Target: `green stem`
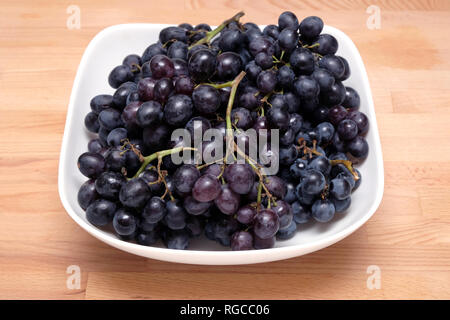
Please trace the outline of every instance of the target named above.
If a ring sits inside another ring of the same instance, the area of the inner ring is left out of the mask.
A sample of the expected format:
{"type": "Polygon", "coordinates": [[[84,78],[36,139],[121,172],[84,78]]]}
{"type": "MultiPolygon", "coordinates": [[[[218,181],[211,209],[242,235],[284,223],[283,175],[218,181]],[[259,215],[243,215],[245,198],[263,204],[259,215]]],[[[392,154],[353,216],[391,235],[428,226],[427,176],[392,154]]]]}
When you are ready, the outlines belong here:
{"type": "Polygon", "coordinates": [[[213,87],[217,89],[219,89],[227,87],[231,87],[233,85],[233,81],[229,81],[224,83],[219,84],[211,83],[203,83],[198,85],[197,87],[201,85],[208,85],[213,87]]]}
{"type": "Polygon", "coordinates": [[[238,22],[241,17],[245,14],[243,11],[241,11],[229,19],[226,20],[220,25],[215,29],[206,33],[206,36],[188,47],[188,49],[190,49],[195,46],[201,44],[208,43],[219,33],[229,24],[234,21],[238,22]]]}
{"type": "Polygon", "coordinates": [[[179,147],[171,149],[156,152],[146,157],[144,157],[144,160],[140,168],[137,172],[133,177],[134,178],[138,177],[140,173],[142,173],[145,169],[148,164],[154,160],[158,159],[159,157],[163,158],[162,157],[173,154],[183,151],[192,150],[196,151],[196,148],[184,147],[179,147]]]}
{"type": "Polygon", "coordinates": [[[259,211],[261,207],[261,203],[262,187],[262,183],[264,182],[260,181],[260,183],[258,185],[257,202],[257,211],[259,211]]]}
{"type": "Polygon", "coordinates": [[[349,160],[344,160],[339,159],[335,160],[330,160],[331,165],[334,166],[339,164],[343,164],[352,174],[353,175],[355,180],[359,180],[359,176],[357,172],[354,169],[351,161],[349,160]]]}

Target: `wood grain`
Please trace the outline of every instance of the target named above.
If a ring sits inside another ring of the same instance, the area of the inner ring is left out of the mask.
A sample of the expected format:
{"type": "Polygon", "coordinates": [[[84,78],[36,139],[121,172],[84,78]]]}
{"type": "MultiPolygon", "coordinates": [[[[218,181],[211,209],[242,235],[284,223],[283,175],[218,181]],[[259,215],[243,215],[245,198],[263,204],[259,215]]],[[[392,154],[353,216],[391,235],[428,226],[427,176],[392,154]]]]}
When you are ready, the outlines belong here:
{"type": "Polygon", "coordinates": [[[450,84],[450,2],[446,0],[312,1],[244,1],[168,0],[162,5],[160,1],[72,1],[81,8],[81,30],[70,30],[66,28],[67,8],[72,2],[3,0],[0,9],[0,132],[0,219],[0,298],[117,299],[249,298],[286,299],[353,299],[402,298],[421,299],[450,298],[450,84]],[[183,22],[216,24],[240,9],[246,10],[245,20],[262,24],[276,23],[278,15],[287,8],[302,17],[313,14],[322,16],[327,23],[343,30],[354,40],[364,59],[373,91],[384,156],[386,185],[382,204],[371,220],[351,236],[328,248],[302,257],[261,265],[220,267],[179,265],[136,257],[112,248],[91,237],[66,215],[58,197],[57,186],[58,158],[71,86],[83,51],[92,37],[102,29],[113,24],[136,22],[175,23],[183,22]],[[82,272],[81,289],[69,290],[66,285],[68,265],[79,265],[82,272]],[[366,8],[373,3],[381,8],[381,30],[368,30],[366,8]],[[368,265],[378,265],[381,270],[381,290],[369,290],[366,285],[368,265]]]}

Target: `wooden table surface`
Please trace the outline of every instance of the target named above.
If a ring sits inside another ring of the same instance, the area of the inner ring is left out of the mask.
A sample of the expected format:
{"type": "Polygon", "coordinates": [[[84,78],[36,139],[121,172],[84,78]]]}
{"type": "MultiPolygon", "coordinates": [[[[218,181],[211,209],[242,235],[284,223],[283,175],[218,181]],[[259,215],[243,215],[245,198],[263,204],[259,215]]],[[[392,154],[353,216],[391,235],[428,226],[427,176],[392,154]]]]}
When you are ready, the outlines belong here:
{"type": "Polygon", "coordinates": [[[201,0],[129,1],[105,0],[99,1],[1,0],[0,12],[0,169],[0,298],[77,299],[145,298],[152,299],[216,298],[275,299],[381,299],[404,298],[421,299],[450,298],[450,32],[450,0],[317,1],[205,1],[201,0]],[[57,190],[58,161],[69,97],[77,68],[84,50],[94,35],[107,26],[129,22],[179,23],[184,22],[217,24],[241,9],[247,13],[243,20],[261,24],[276,23],[278,15],[287,8],[301,17],[318,14],[328,24],[341,29],[354,40],[365,62],[373,92],[383,151],[385,170],[385,190],[382,203],[371,220],[349,237],[330,247],[306,256],[265,264],[241,266],[197,266],[168,263],[134,256],[110,247],[87,234],[67,215],[60,202],[57,190]],[[81,289],[68,289],[66,268],[78,265],[81,271],[81,289]],[[368,29],[366,22],[370,15],[366,10],[371,3],[379,7],[381,20],[380,29],[368,29]],[[372,265],[379,267],[381,288],[369,290],[367,268],[372,265]],[[77,5],[80,10],[80,29],[68,29],[69,5],[77,5]]]}

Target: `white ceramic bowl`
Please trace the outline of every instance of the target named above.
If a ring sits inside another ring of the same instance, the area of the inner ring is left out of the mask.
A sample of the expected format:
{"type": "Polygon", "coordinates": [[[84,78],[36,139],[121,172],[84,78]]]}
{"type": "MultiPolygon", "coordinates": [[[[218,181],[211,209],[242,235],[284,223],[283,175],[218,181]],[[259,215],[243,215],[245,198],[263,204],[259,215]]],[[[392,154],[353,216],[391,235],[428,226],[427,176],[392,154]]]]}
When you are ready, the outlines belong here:
{"type": "Polygon", "coordinates": [[[202,238],[192,240],[189,250],[174,250],[159,246],[149,247],[123,241],[112,234],[101,230],[92,225],[86,220],[85,213],[77,204],[77,191],[86,178],[79,172],[76,162],[79,155],[87,150],[87,142],[93,137],[84,127],[84,116],[90,111],[90,99],[99,93],[114,93],[107,80],[110,70],[121,62],[125,56],[132,53],[141,54],[148,45],[158,40],[159,31],[167,25],[151,24],[126,24],[109,27],[98,33],[88,46],[83,56],[76,75],[70,99],[60,158],[58,183],[61,201],[71,218],[92,235],[104,242],[121,250],[145,257],[180,263],[216,265],[248,264],[274,261],[302,255],[330,246],[352,233],[367,221],[375,212],[381,201],[384,187],[384,173],[380,141],[369,82],[361,56],[351,39],[345,33],[326,25],[323,32],[331,34],[336,37],[339,43],[338,54],[346,58],[350,64],[352,75],[344,84],[356,88],[361,98],[361,109],[370,119],[370,129],[366,137],[370,147],[369,156],[359,168],[363,178],[361,186],[352,195],[352,205],[345,215],[336,214],[335,218],[327,224],[311,223],[299,227],[295,237],[286,241],[277,241],[275,248],[261,250],[239,251],[231,251],[209,240],[202,238]]]}

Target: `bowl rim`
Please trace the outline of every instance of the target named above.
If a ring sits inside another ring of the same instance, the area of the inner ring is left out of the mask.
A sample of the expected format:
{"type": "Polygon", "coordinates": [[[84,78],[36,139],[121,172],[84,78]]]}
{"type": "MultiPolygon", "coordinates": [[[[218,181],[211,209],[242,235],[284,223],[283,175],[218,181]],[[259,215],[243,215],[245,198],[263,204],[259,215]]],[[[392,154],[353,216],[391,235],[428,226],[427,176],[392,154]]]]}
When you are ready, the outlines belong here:
{"type": "Polygon", "coordinates": [[[72,208],[63,187],[66,182],[63,172],[67,158],[68,141],[72,126],[71,119],[75,111],[75,99],[78,94],[81,75],[89,58],[92,54],[97,43],[104,37],[118,30],[131,29],[142,27],[155,26],[162,28],[171,24],[137,23],[112,25],[105,28],[95,35],[86,48],[79,64],[70,96],[60,154],[58,170],[58,190],[61,202],[70,217],[87,232],[96,238],[116,248],[126,252],[149,258],[150,253],[165,255],[164,259],[155,257],[153,259],[190,264],[217,265],[231,265],[260,263],[285,259],[309,253],[325,248],[334,244],[351,234],[358,229],[371,218],[381,203],[384,190],[384,169],[381,145],[378,127],[376,119],[373,98],[366,69],[361,56],[356,46],[349,36],[339,29],[326,25],[323,31],[330,31],[344,40],[351,51],[356,51],[356,69],[363,74],[362,85],[367,94],[368,104],[368,110],[371,120],[371,129],[375,136],[374,143],[371,148],[375,154],[377,166],[377,174],[378,184],[376,190],[376,196],[371,206],[363,216],[354,223],[340,231],[318,240],[289,246],[256,250],[234,251],[226,250],[222,251],[202,250],[180,250],[140,245],[115,238],[83,220],[72,208]],[[231,261],[227,263],[226,257],[246,258],[242,261],[231,261]],[[270,253],[275,251],[281,253],[273,258],[270,253]],[[209,257],[209,261],[202,261],[205,256],[209,257]],[[222,261],[217,264],[216,258],[222,261]]]}

